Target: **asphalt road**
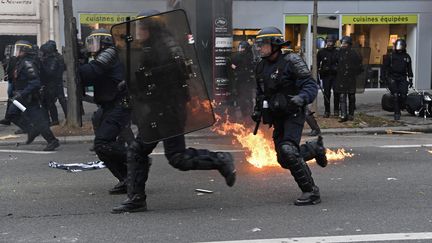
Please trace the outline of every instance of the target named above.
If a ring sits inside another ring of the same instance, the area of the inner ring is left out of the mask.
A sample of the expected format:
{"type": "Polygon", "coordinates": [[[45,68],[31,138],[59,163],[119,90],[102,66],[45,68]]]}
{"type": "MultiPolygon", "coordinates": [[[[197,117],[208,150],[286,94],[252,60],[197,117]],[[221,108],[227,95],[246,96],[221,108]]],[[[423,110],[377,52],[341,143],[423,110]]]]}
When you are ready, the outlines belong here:
{"type": "MultiPolygon", "coordinates": [[[[95,155],[88,150],[89,144],[64,144],[59,151],[49,154],[15,153],[8,150],[40,151],[40,145],[0,147],[0,242],[181,242],[228,241],[323,236],[349,236],[354,235],[429,232],[432,227],[432,210],[430,203],[432,194],[431,161],[432,140],[428,134],[411,135],[388,135],[384,136],[362,135],[328,136],[324,139],[331,148],[345,148],[355,156],[322,168],[311,163],[314,179],[321,189],[322,203],[315,206],[300,207],[294,206],[293,201],[301,194],[289,172],[280,168],[255,168],[245,162],[243,152],[235,152],[238,175],[238,182],[232,189],[226,186],[222,177],[215,171],[198,171],[181,172],[170,167],[162,153],[162,147],[155,149],[148,185],[148,206],[150,211],[142,213],[113,215],[109,209],[125,200],[125,195],[114,196],[108,195],[107,190],[117,182],[106,169],[75,173],[49,168],[47,163],[51,160],[71,163],[97,160],[95,155]],[[194,191],[198,188],[212,190],[213,194],[200,194],[194,191]]],[[[242,148],[231,144],[230,139],[188,140],[190,146],[210,148],[214,150],[237,150],[242,148]]],[[[415,242],[431,242],[417,237],[415,242]]],[[[406,242],[387,240],[385,242],[406,242]]]]}

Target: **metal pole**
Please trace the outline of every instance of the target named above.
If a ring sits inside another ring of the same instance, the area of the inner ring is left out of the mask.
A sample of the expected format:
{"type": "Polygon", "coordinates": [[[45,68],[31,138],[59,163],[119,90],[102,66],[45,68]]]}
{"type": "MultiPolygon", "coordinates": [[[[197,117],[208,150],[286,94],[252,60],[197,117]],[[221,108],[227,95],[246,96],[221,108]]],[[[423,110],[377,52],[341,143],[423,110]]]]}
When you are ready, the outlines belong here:
{"type": "MultiPolygon", "coordinates": [[[[318,82],[317,75],[317,42],[316,44],[317,36],[317,32],[318,12],[317,8],[318,4],[318,0],[314,0],[313,5],[313,13],[312,24],[313,28],[312,45],[312,70],[311,70],[313,78],[318,82]]],[[[317,112],[317,99],[315,99],[315,100],[311,105],[311,109],[313,112],[317,112]]]]}
{"type": "Polygon", "coordinates": [[[81,116],[81,108],[79,96],[78,83],[76,72],[77,68],[76,58],[77,48],[76,23],[73,14],[72,0],[63,0],[64,14],[64,23],[65,41],[64,58],[66,66],[67,88],[68,103],[67,116],[67,125],[71,127],[78,127],[82,125],[81,116]]]}

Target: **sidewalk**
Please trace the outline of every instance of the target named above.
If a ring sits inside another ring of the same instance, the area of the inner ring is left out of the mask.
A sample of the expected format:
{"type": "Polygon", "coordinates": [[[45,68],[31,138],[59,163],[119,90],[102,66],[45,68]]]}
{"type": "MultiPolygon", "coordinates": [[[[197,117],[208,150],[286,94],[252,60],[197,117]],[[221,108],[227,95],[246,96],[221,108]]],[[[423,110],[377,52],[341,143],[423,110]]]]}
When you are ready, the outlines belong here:
{"type": "MultiPolygon", "coordinates": [[[[421,117],[412,116],[405,112],[403,112],[400,120],[403,124],[402,126],[394,127],[378,127],[356,128],[336,128],[322,129],[322,134],[344,134],[348,133],[381,134],[387,133],[388,130],[395,131],[418,132],[432,132],[432,117],[425,120],[421,117]]],[[[387,90],[368,90],[363,94],[359,94],[356,96],[357,104],[357,108],[356,112],[361,112],[366,114],[391,120],[393,119],[393,114],[390,112],[383,111],[381,107],[381,97],[387,90]]],[[[190,139],[203,138],[213,139],[224,138],[211,131],[210,128],[187,134],[186,137],[190,139]]],[[[94,136],[64,136],[62,137],[58,137],[62,144],[84,142],[92,143],[94,136]]],[[[24,144],[27,137],[26,134],[20,134],[18,138],[0,139],[0,145],[13,145],[24,144]]],[[[85,114],[83,117],[83,121],[90,121],[92,113],[96,110],[96,106],[94,104],[84,103],[85,114]]],[[[4,136],[13,135],[17,127],[13,125],[9,126],[0,125],[0,138],[4,136]]],[[[318,99],[318,116],[322,116],[324,108],[322,102],[323,98],[320,92],[318,99]]],[[[6,107],[6,102],[0,102],[0,117],[3,117],[6,107]]],[[[39,136],[34,143],[45,144],[45,141],[39,136]]],[[[58,105],[59,116],[60,120],[64,119],[61,108],[58,105]]],[[[307,135],[310,131],[309,129],[305,129],[303,134],[307,135]]]]}

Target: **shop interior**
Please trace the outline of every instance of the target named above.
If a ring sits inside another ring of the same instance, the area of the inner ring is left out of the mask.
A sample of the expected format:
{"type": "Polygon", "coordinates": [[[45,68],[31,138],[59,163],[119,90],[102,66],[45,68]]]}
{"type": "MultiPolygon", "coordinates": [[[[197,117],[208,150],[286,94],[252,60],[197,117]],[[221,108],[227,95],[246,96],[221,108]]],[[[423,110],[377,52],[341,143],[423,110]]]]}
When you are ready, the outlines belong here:
{"type": "MultiPolygon", "coordinates": [[[[387,54],[392,48],[394,41],[400,38],[406,40],[408,44],[411,39],[415,39],[415,36],[411,37],[414,33],[415,25],[409,24],[344,24],[342,27],[342,31],[343,35],[350,36],[353,38],[353,47],[366,47],[370,48],[370,56],[368,62],[370,66],[366,88],[386,88],[388,85],[380,80],[381,68],[383,61],[383,56],[387,54]]],[[[407,49],[409,53],[409,45],[407,49]]],[[[410,56],[415,60],[412,55],[410,56]]]]}

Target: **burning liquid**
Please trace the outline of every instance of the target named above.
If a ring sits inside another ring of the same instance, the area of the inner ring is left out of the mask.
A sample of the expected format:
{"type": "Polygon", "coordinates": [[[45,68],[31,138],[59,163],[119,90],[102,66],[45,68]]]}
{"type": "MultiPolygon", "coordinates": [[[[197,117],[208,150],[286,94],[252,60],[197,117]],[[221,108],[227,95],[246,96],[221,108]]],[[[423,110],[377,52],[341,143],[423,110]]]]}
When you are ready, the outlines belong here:
{"type": "MultiPolygon", "coordinates": [[[[231,135],[234,137],[233,144],[238,143],[246,150],[246,159],[249,163],[258,168],[267,167],[278,167],[280,166],[277,159],[273,141],[271,135],[272,130],[268,129],[263,124],[256,136],[252,134],[253,130],[247,127],[243,124],[231,122],[230,123],[228,115],[222,122],[222,116],[216,115],[217,122],[213,128],[213,131],[221,135],[231,135]]],[[[328,149],[326,151],[326,155],[329,162],[336,162],[348,157],[353,157],[353,154],[347,152],[342,148],[335,151],[328,149]]]]}

